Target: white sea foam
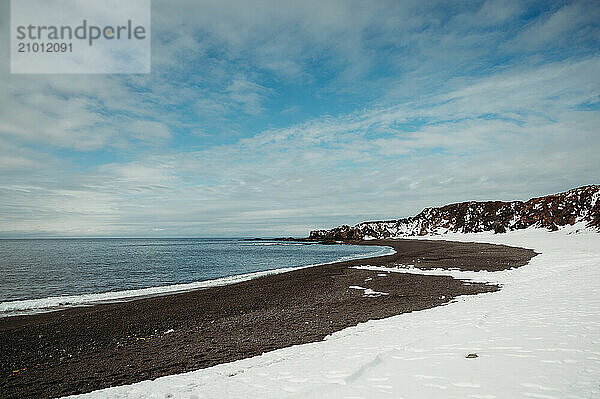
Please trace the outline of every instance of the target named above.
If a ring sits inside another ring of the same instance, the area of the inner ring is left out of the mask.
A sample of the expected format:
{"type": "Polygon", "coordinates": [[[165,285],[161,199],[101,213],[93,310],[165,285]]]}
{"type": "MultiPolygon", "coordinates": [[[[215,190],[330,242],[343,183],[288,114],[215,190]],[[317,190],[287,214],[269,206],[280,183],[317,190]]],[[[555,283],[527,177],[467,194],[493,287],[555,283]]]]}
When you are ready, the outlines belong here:
{"type": "Polygon", "coordinates": [[[118,302],[152,296],[157,296],[233,284],[265,276],[283,273],[304,268],[329,264],[341,261],[387,255],[395,253],[392,247],[377,247],[378,251],[351,257],[343,257],[333,262],[322,263],[303,266],[282,268],[231,276],[210,280],[164,286],[99,293],[63,296],[57,296],[38,299],[34,299],[0,302],[0,317],[4,317],[55,311],[70,307],[87,306],[103,303],[118,302]]]}

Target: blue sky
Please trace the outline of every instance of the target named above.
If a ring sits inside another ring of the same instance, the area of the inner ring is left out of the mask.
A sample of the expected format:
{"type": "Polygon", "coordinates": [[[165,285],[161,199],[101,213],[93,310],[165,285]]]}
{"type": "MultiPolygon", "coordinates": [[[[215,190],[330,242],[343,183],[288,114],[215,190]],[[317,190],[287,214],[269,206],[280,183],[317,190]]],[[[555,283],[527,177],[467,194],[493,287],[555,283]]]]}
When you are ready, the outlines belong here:
{"type": "Polygon", "coordinates": [[[600,4],[595,1],[552,2],[502,1],[441,2],[357,1],[152,1],[152,74],[146,75],[9,75],[9,1],[2,0],[0,14],[0,162],[0,235],[4,237],[55,236],[252,236],[307,235],[309,229],[413,215],[425,207],[466,200],[523,199],[598,182],[600,166],[600,4]]]}

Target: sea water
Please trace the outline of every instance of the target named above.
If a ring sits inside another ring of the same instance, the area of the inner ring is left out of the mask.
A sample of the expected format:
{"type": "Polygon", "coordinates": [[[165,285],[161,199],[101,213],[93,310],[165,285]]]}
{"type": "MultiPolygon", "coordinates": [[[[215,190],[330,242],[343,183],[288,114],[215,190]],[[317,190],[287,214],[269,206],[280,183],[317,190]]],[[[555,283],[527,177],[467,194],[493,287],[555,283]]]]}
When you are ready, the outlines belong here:
{"type": "Polygon", "coordinates": [[[68,306],[78,306],[150,295],[157,295],[231,283],[300,267],[356,258],[381,255],[391,252],[390,248],[383,247],[348,245],[327,245],[293,242],[259,241],[245,241],[241,239],[25,239],[21,240],[0,240],[0,316],[54,310],[68,306]]]}

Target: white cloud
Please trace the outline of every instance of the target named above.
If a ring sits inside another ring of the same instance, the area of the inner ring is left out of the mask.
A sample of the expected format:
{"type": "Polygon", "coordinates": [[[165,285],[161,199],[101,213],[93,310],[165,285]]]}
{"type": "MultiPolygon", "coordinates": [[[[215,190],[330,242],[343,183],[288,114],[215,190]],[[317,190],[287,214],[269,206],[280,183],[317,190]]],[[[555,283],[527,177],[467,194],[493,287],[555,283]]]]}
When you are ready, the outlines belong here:
{"type": "Polygon", "coordinates": [[[536,20],[524,28],[522,32],[510,43],[510,48],[520,50],[531,51],[545,45],[550,45],[554,46],[565,43],[572,46],[589,37],[593,40],[597,40],[594,36],[598,32],[590,29],[590,25],[596,24],[600,15],[600,11],[594,1],[580,1],[578,2],[568,3],[561,8],[556,10],[552,10],[543,18],[536,20]]]}
{"type": "Polygon", "coordinates": [[[231,100],[241,105],[245,113],[254,115],[262,112],[263,108],[261,104],[265,93],[267,89],[257,84],[244,79],[234,79],[229,85],[226,90],[231,100]]]}
{"type": "MultiPolygon", "coordinates": [[[[425,206],[470,199],[522,199],[597,181],[600,117],[597,111],[583,111],[579,105],[598,102],[600,83],[595,77],[600,64],[597,54],[563,58],[550,64],[528,59],[471,74],[460,70],[481,62],[487,41],[502,42],[503,33],[488,27],[505,24],[524,11],[519,5],[489,1],[465,10],[459,7],[454,18],[447,18],[434,4],[413,2],[366,3],[342,2],[281,4],[261,1],[241,8],[238,2],[157,3],[153,75],[149,77],[80,76],[4,77],[0,80],[0,161],[0,229],[4,234],[135,235],[249,235],[307,234],[310,228],[411,215],[425,206]],[[318,56],[327,77],[313,96],[333,93],[351,98],[358,92],[374,90],[377,103],[359,101],[352,112],[321,115],[290,126],[244,129],[231,114],[247,114],[253,121],[273,111],[266,105],[278,94],[274,82],[313,84],[317,70],[309,66],[318,56]],[[223,139],[204,146],[177,142],[179,130],[190,130],[195,137],[223,139]],[[76,160],[90,151],[103,151],[90,164],[76,160]],[[368,78],[373,67],[393,76],[368,78]]],[[[554,33],[574,30],[560,15],[566,7],[532,24],[540,33],[531,43],[548,43],[554,33]]],[[[518,39],[519,44],[530,43],[524,32],[518,39]]]]}

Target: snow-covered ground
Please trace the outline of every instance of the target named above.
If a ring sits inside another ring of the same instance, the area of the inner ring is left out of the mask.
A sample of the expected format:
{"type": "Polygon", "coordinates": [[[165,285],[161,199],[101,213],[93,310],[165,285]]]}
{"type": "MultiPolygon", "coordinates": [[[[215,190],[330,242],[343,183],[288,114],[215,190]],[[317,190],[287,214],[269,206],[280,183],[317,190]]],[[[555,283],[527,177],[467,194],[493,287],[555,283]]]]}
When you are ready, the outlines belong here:
{"type": "Polygon", "coordinates": [[[448,234],[437,239],[498,243],[531,248],[541,253],[525,267],[496,273],[442,272],[462,278],[500,283],[504,288],[499,292],[461,298],[445,306],[365,323],[336,333],[321,342],[281,349],[256,357],[192,372],[94,392],[80,397],[89,398],[331,398],[537,398],[541,399],[600,398],[600,234],[589,232],[573,234],[573,229],[554,232],[530,229],[502,234],[448,234]],[[470,353],[476,353],[478,358],[465,358],[470,353]]]}

